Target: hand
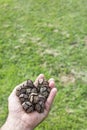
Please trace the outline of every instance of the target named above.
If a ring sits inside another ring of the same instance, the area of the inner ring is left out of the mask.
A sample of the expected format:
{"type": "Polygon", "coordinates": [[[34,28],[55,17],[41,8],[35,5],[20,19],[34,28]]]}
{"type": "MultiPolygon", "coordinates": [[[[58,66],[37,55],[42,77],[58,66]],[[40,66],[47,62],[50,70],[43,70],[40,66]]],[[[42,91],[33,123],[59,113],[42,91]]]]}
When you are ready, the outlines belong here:
{"type": "MultiPolygon", "coordinates": [[[[1,129],[1,130],[5,130],[6,127],[6,130],[21,130],[19,129],[24,130],[32,130],[41,122],[46,118],[49,112],[55,96],[57,92],[57,89],[55,88],[55,84],[53,79],[50,79],[49,82],[49,86],[52,88],[49,96],[45,104],[45,109],[43,113],[39,113],[35,111],[31,113],[29,113],[27,114],[23,109],[17,96],[16,97],[16,88],[20,87],[19,86],[19,85],[15,87],[15,89],[14,89],[9,97],[8,102],[8,106],[9,112],[7,120],[5,124],[1,129]]],[[[37,86],[38,82],[38,79],[43,79],[44,77],[43,73],[42,75],[41,73],[37,78],[34,84],[37,86]]],[[[20,84],[21,85],[24,83],[20,84]]]]}

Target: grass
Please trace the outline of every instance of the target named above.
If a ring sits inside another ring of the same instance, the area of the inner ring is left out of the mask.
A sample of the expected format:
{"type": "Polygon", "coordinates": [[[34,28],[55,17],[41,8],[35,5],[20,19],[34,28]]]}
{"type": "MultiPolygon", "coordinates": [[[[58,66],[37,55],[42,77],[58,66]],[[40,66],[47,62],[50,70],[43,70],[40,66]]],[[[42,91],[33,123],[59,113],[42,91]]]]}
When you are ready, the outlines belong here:
{"type": "Polygon", "coordinates": [[[4,122],[8,113],[7,104],[7,99],[9,95],[15,86],[20,83],[29,78],[34,80],[40,73],[44,73],[47,79],[51,77],[55,78],[56,85],[58,89],[58,92],[48,118],[35,129],[38,130],[45,130],[43,129],[50,130],[87,130],[87,0],[78,0],[80,1],[74,0],[43,0],[18,0],[20,1],[15,0],[11,1],[12,0],[0,0],[0,127],[4,122]]]}

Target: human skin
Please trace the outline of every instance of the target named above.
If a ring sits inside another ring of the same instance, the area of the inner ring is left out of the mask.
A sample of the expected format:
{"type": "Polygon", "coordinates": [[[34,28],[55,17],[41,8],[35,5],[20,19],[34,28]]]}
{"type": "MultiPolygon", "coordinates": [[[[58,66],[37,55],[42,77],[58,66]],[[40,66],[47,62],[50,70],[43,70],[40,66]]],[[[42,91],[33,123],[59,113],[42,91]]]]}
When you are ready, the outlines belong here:
{"type": "MultiPolygon", "coordinates": [[[[23,109],[17,96],[16,95],[16,90],[19,86],[23,84],[24,82],[21,84],[15,87],[11,94],[10,95],[8,99],[8,111],[9,111],[7,119],[5,123],[1,128],[0,130],[32,130],[40,123],[46,118],[49,112],[55,96],[57,92],[57,89],[55,87],[55,83],[53,79],[51,79],[53,78],[49,79],[49,87],[51,87],[51,91],[48,98],[47,99],[46,103],[45,104],[45,109],[43,113],[39,113],[36,111],[35,111],[31,113],[26,113],[23,109]]],[[[35,81],[35,86],[37,86],[39,78],[40,79],[44,79],[44,75],[42,74],[40,74],[35,81]]]]}

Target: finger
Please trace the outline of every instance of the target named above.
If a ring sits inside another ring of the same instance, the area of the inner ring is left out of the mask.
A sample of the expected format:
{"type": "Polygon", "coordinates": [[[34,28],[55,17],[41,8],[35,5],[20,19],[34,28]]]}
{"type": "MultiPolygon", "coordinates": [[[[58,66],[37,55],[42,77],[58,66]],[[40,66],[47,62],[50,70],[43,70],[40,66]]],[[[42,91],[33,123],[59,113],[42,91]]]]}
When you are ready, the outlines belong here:
{"type": "Polygon", "coordinates": [[[55,87],[55,83],[53,78],[49,79],[48,83],[49,81],[49,87],[54,88],[55,87]]]}
{"type": "Polygon", "coordinates": [[[50,83],[50,81],[54,81],[54,78],[50,78],[49,81],[50,83]]]}
{"type": "Polygon", "coordinates": [[[38,86],[38,80],[40,79],[44,79],[44,75],[42,74],[40,74],[36,79],[34,83],[35,86],[38,86]]]}
{"type": "Polygon", "coordinates": [[[57,92],[57,89],[56,88],[52,88],[52,89],[48,98],[46,102],[46,109],[48,113],[50,109],[52,104],[57,92]]]}

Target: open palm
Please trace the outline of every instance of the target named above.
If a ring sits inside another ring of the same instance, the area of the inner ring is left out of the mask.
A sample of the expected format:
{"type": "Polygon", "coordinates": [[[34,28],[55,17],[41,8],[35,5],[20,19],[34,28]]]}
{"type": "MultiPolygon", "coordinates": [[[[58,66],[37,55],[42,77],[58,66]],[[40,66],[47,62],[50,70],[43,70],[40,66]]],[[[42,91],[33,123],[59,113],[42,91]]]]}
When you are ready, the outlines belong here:
{"type": "MultiPolygon", "coordinates": [[[[9,97],[9,107],[8,105],[9,109],[9,114],[13,116],[13,118],[16,118],[14,119],[19,120],[24,123],[25,127],[33,129],[35,127],[46,118],[48,114],[52,104],[54,98],[56,94],[57,90],[55,87],[55,84],[52,78],[51,80],[50,78],[49,83],[49,87],[50,87],[52,88],[49,96],[45,104],[45,109],[43,113],[39,113],[36,111],[35,111],[31,113],[26,113],[23,109],[17,96],[16,95],[16,88],[17,88],[21,85],[16,86],[15,89],[14,89],[9,97]]],[[[37,86],[38,82],[39,79],[43,79],[44,77],[44,75],[42,74],[40,74],[35,81],[35,86],[37,86]]],[[[22,85],[24,82],[21,84],[22,85]]]]}

